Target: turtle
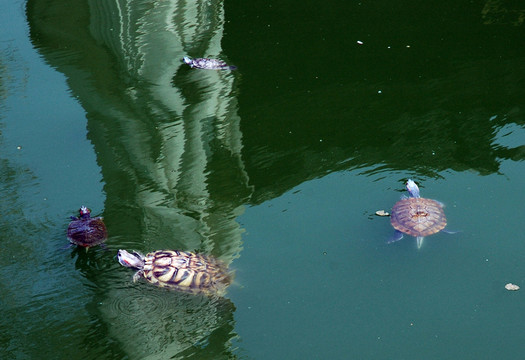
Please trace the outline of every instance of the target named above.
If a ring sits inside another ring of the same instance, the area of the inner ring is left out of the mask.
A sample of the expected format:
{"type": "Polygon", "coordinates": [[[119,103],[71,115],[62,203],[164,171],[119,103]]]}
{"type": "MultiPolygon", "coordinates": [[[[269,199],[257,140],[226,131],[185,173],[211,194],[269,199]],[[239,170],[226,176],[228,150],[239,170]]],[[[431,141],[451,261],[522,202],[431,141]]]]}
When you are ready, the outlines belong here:
{"type": "Polygon", "coordinates": [[[87,248],[102,244],[107,238],[107,230],[102,217],[97,217],[91,218],[91,210],[84,206],[79,209],[79,217],[71,216],[72,221],[69,224],[67,232],[67,237],[70,243],[76,245],[87,248]]]}
{"type": "Polygon", "coordinates": [[[213,257],[186,251],[176,250],[159,250],[148,253],[145,256],[137,251],[129,252],[120,248],[117,256],[120,264],[124,266],[138,269],[133,278],[133,282],[138,281],[142,276],[149,282],[156,285],[194,294],[200,293],[208,295],[222,295],[232,279],[224,263],[213,257]]]}
{"type": "Polygon", "coordinates": [[[221,60],[214,59],[208,58],[195,58],[193,59],[188,57],[184,57],[182,61],[190,66],[190,67],[195,68],[211,70],[234,70],[238,67],[232,65],[228,65],[227,63],[221,60]]]}
{"type": "Polygon", "coordinates": [[[397,202],[393,207],[391,213],[391,223],[396,231],[389,241],[389,243],[402,239],[404,233],[416,237],[418,250],[422,246],[424,237],[437,233],[445,229],[447,221],[443,208],[443,204],[435,200],[420,197],[419,189],[416,183],[410,179],[406,182],[406,187],[411,197],[405,197],[397,202]]]}

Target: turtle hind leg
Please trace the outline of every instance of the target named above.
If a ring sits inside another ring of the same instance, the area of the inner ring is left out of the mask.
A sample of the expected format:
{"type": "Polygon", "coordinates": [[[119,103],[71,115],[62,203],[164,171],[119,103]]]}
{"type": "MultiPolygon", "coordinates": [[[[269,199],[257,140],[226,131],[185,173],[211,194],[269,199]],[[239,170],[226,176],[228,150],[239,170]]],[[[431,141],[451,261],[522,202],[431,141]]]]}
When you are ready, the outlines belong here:
{"type": "Polygon", "coordinates": [[[441,230],[441,231],[448,234],[455,234],[461,232],[461,230],[450,230],[446,228],[444,229],[441,230]]]}
{"type": "Polygon", "coordinates": [[[69,244],[60,248],[62,250],[67,250],[74,246],[76,244],[70,243],[69,244]]]}
{"type": "Polygon", "coordinates": [[[402,239],[403,237],[403,233],[397,230],[396,229],[393,235],[388,239],[387,243],[391,243],[396,242],[402,239]]]}
{"type": "Polygon", "coordinates": [[[417,238],[417,248],[420,249],[423,243],[424,238],[425,237],[419,236],[417,238]]]}

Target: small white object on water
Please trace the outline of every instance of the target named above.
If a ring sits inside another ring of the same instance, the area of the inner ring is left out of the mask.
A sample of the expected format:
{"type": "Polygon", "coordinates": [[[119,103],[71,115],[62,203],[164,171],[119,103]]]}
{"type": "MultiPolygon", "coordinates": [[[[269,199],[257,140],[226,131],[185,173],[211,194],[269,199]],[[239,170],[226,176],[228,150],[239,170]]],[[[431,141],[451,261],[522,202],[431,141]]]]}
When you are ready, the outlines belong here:
{"type": "Polygon", "coordinates": [[[387,212],[383,210],[379,210],[374,213],[378,216],[387,216],[391,215],[387,212]]]}
{"type": "Polygon", "coordinates": [[[363,43],[363,42],[359,40],[358,39],[357,44],[362,45],[363,43]]]}
{"type": "Polygon", "coordinates": [[[520,289],[521,288],[517,285],[511,283],[507,283],[505,286],[505,289],[511,291],[516,291],[520,289]]]}

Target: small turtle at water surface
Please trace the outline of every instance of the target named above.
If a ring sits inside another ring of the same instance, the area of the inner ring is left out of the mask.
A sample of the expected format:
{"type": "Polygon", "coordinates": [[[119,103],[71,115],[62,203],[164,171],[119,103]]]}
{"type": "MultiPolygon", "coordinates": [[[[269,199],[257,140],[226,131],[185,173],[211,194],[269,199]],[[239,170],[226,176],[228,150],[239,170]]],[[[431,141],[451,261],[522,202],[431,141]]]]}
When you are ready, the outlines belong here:
{"type": "Polygon", "coordinates": [[[226,288],[232,281],[231,275],[228,271],[226,266],[220,261],[212,257],[185,251],[173,250],[161,250],[148,253],[145,256],[136,251],[130,253],[122,249],[118,251],[118,260],[120,264],[124,266],[138,269],[133,278],[134,283],[142,276],[149,282],[162,287],[172,288],[181,291],[193,293],[203,293],[209,295],[223,295],[226,288]]]}
{"type": "Polygon", "coordinates": [[[204,69],[211,70],[234,70],[238,67],[231,65],[229,65],[225,62],[221,60],[206,58],[194,58],[194,59],[187,57],[183,57],[183,61],[191,67],[194,68],[204,69]]]}
{"type": "Polygon", "coordinates": [[[102,244],[107,238],[107,230],[102,217],[91,218],[91,210],[84,206],[79,209],[79,217],[70,216],[73,221],[70,222],[67,232],[67,237],[71,244],[72,244],[87,248],[102,244]]]}
{"type": "Polygon", "coordinates": [[[446,216],[443,210],[443,206],[440,202],[430,199],[420,197],[419,189],[415,182],[409,179],[405,185],[411,197],[403,198],[394,205],[391,212],[391,223],[396,231],[388,243],[400,240],[403,236],[403,233],[413,236],[417,238],[417,248],[421,248],[425,236],[431,235],[443,230],[447,224],[446,216]]]}

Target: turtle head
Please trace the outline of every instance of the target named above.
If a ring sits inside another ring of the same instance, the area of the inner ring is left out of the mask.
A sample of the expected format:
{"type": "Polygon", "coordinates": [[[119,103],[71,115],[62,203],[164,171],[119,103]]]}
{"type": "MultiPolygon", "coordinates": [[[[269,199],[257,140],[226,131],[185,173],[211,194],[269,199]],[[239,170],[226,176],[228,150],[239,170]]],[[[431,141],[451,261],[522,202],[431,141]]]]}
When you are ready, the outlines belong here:
{"type": "Polygon", "coordinates": [[[407,191],[410,193],[411,197],[419,198],[420,197],[418,185],[413,181],[414,180],[408,179],[406,186],[407,191]]]}
{"type": "Polygon", "coordinates": [[[144,256],[140,253],[136,251],[133,251],[133,253],[130,253],[125,250],[120,249],[117,256],[118,258],[119,263],[124,266],[133,268],[142,269],[144,266],[144,256]]]}
{"type": "Polygon", "coordinates": [[[85,206],[81,206],[81,208],[79,210],[79,214],[81,219],[88,218],[90,217],[91,210],[85,206]]]}

